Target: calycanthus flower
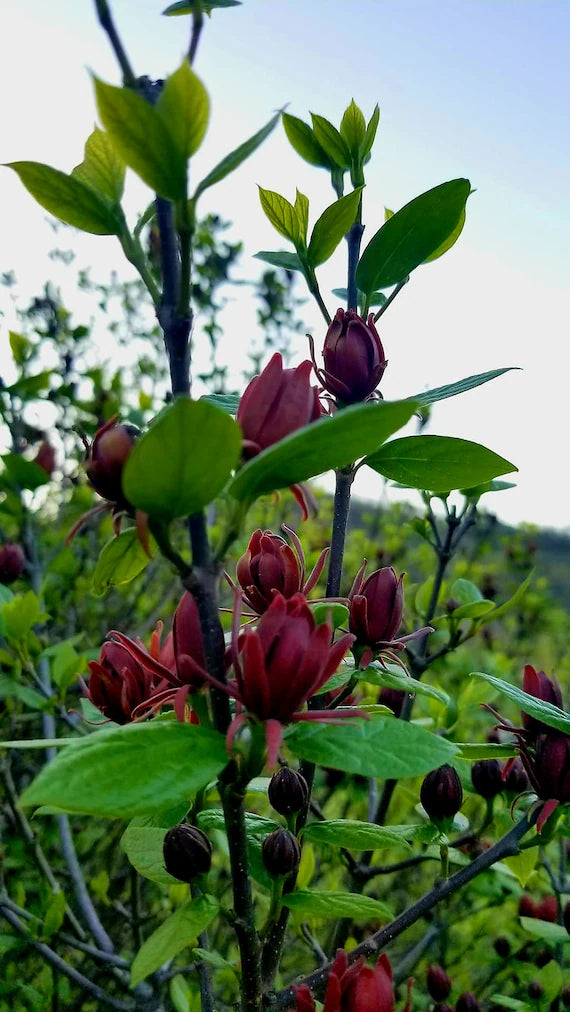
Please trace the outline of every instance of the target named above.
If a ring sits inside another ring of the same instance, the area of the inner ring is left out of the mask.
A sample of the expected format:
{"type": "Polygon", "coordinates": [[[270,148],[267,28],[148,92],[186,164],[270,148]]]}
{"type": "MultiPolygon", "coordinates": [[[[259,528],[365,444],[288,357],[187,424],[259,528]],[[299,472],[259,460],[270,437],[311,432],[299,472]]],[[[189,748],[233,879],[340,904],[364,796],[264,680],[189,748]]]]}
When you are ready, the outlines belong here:
{"type": "Polygon", "coordinates": [[[333,395],[339,404],[346,405],[361,402],[369,398],[376,390],[383,376],[387,363],[382,344],[374,323],[374,314],[370,313],[367,322],[356,311],[339,308],[328,328],[323,347],[324,369],[320,369],[314,364],[316,374],[323,387],[333,395]]]}
{"type": "MultiPolygon", "coordinates": [[[[394,1012],[394,996],[392,967],[386,954],[381,955],[373,968],[366,966],[362,956],[349,967],[347,953],[339,948],[332,964],[328,979],[324,1001],[323,1012],[394,1012]]],[[[295,1008],[290,1012],[316,1012],[316,1005],[307,984],[294,987],[296,1003],[295,1008]]],[[[408,985],[409,992],[413,980],[408,985]]],[[[410,1009],[408,1001],[406,1012],[410,1009]]]]}
{"type": "Polygon", "coordinates": [[[263,531],[259,529],[252,534],[246,551],[238,561],[236,569],[237,581],[242,590],[242,599],[257,614],[263,614],[272,602],[275,593],[281,593],[286,599],[299,592],[307,595],[316,584],[323,570],[329,549],[323,549],[310,576],[306,580],[304,553],[300,542],[294,531],[284,525],[282,529],[289,535],[293,548],[288,545],[285,539],[269,530],[263,531]]]}
{"type": "Polygon", "coordinates": [[[358,657],[360,667],[364,668],[380,653],[403,649],[406,642],[433,631],[432,627],[427,626],[404,636],[397,636],[402,622],[404,602],[403,581],[404,573],[398,577],[392,567],[385,567],[373,572],[365,580],[364,576],[367,564],[365,560],[355,579],[349,595],[349,627],[355,638],[354,650],[358,657]]]}

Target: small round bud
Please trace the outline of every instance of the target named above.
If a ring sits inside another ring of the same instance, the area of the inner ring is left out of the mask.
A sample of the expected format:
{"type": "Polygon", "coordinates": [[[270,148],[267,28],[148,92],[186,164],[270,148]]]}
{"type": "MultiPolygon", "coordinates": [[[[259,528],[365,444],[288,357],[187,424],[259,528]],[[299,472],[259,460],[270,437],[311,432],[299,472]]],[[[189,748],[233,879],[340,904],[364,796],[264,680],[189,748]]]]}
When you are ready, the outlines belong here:
{"type": "Polygon", "coordinates": [[[570,1007],[570,984],[569,986],[564,987],[561,993],[561,1000],[564,1007],[570,1007]]]}
{"type": "Polygon", "coordinates": [[[494,940],[494,947],[496,954],[502,958],[506,959],[510,955],[511,947],[510,943],[508,939],[502,936],[499,937],[494,940]]]}
{"type": "Polygon", "coordinates": [[[461,783],[458,774],[452,766],[446,764],[428,774],[423,781],[420,793],[420,800],[430,820],[437,823],[455,816],[461,807],[463,799],[463,793],[461,783]]]}
{"type": "Polygon", "coordinates": [[[543,987],[539,982],[535,980],[530,982],[528,986],[527,993],[529,998],[537,1000],[542,997],[543,993],[543,987]]]}
{"type": "Polygon", "coordinates": [[[535,916],[540,920],[547,921],[554,923],[557,921],[558,913],[558,906],[556,898],[557,897],[551,896],[543,899],[537,904],[535,916]]]}
{"type": "Polygon", "coordinates": [[[295,836],[287,830],[280,828],[268,835],[262,845],[262,857],[265,868],[274,877],[286,876],[295,871],[299,864],[301,856],[301,852],[299,843],[295,836]]]}
{"type": "Polygon", "coordinates": [[[272,776],[268,789],[268,798],[272,807],[280,814],[286,816],[294,814],[302,810],[308,801],[308,788],[305,778],[299,773],[289,767],[285,766],[279,770],[272,776]]]}
{"type": "Polygon", "coordinates": [[[446,611],[450,614],[457,610],[461,606],[461,602],[455,598],[449,598],[445,603],[446,611]]]}
{"type": "Polygon", "coordinates": [[[196,877],[209,871],[211,863],[212,846],[207,836],[198,828],[182,823],[168,830],[165,836],[163,846],[163,853],[166,870],[174,877],[181,881],[189,883],[196,877]]]}
{"type": "Polygon", "coordinates": [[[524,917],[535,918],[538,916],[537,911],[537,906],[532,898],[528,894],[524,894],[519,898],[518,912],[519,916],[524,917]]]}
{"type": "Polygon", "coordinates": [[[21,577],[24,571],[26,561],[24,553],[19,544],[5,544],[0,550],[0,583],[7,585],[15,582],[21,577]]]}
{"type": "Polygon", "coordinates": [[[473,993],[469,992],[464,992],[457,1000],[455,1008],[456,1012],[481,1012],[479,1003],[473,993]]]}
{"type": "Polygon", "coordinates": [[[471,771],[471,778],[474,789],[483,798],[489,800],[495,797],[503,790],[504,784],[502,778],[502,772],[500,763],[494,759],[489,760],[481,760],[472,764],[471,771]]]}
{"type": "Polygon", "coordinates": [[[140,431],[134,426],[129,424],[118,424],[114,418],[98,430],[88,450],[84,466],[90,484],[100,496],[109,501],[123,506],[128,506],[122,491],[122,472],[140,431]]]}
{"type": "Polygon", "coordinates": [[[441,966],[437,965],[433,965],[429,967],[427,974],[427,988],[430,995],[436,1002],[441,1002],[448,997],[451,990],[452,984],[451,978],[441,966]]]}

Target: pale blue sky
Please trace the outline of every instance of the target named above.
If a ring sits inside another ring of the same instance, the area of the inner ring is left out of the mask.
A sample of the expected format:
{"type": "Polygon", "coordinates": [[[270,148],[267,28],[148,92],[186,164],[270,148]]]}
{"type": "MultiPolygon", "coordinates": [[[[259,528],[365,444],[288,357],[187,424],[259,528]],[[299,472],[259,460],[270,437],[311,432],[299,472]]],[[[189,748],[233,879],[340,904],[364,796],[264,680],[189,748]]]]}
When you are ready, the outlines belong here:
{"type": "MultiPolygon", "coordinates": [[[[525,369],[435,408],[430,431],[482,441],[519,465],[518,488],[493,498],[492,505],[505,520],[570,526],[567,463],[568,310],[570,137],[568,132],[570,3],[538,0],[245,0],[243,7],[214,13],[205,28],[196,67],[211,92],[213,111],[209,134],[191,172],[196,180],[226,152],[256,130],[281,105],[307,120],[309,108],[337,122],[352,96],[368,116],[378,100],[382,118],[364,195],[368,238],[382,222],[384,204],[395,209],[428,188],[456,176],[468,175],[477,191],[469,200],[467,225],[458,245],[446,258],[419,270],[383,320],[382,337],[390,363],[382,386],[386,397],[398,397],[494,367],[517,364],[525,369]]],[[[4,17],[0,58],[0,89],[4,97],[0,160],[35,159],[69,170],[81,157],[82,144],[96,118],[87,66],[105,79],[119,83],[116,66],[89,2],[28,2],[4,17]]],[[[333,198],[324,174],[297,159],[279,129],[241,172],[210,192],[201,209],[215,209],[235,223],[234,235],[246,241],[245,273],[256,273],[248,258],[255,250],[286,247],[260,213],[255,183],[293,196],[296,185],[310,196],[315,218],[333,198]]],[[[137,73],[163,76],[177,66],[187,43],[188,18],[160,18],[161,5],[145,0],[116,0],[115,17],[137,73]]],[[[24,286],[56,271],[44,257],[54,243],[37,206],[8,172],[2,178],[1,269],[15,268],[24,286]]],[[[226,313],[227,357],[238,364],[237,353],[251,337],[252,309],[239,303],[226,313]]],[[[100,276],[122,262],[114,240],[86,237],[78,244],[85,263],[92,262],[100,276]]],[[[322,292],[345,283],[342,251],[321,270],[322,292]]],[[[307,304],[305,316],[318,344],[322,329],[318,314],[307,304]]],[[[366,496],[380,493],[380,481],[362,479],[357,491],[366,496]]],[[[133,212],[143,207],[148,195],[135,184],[130,205],[133,212]]],[[[298,338],[299,358],[305,355],[304,339],[298,338]]]]}

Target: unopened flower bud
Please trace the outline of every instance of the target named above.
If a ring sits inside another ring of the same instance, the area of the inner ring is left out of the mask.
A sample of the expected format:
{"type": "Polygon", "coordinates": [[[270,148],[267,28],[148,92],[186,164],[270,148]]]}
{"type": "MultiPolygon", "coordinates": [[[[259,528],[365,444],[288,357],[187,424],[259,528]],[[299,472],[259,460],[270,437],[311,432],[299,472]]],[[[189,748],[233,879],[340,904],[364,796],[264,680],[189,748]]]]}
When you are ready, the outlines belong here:
{"type": "Polygon", "coordinates": [[[268,797],[271,805],[280,815],[289,816],[302,810],[308,801],[308,786],[304,777],[299,773],[289,767],[283,767],[272,776],[268,789],[268,797]]]}
{"type": "Polygon", "coordinates": [[[543,899],[537,904],[535,916],[540,920],[547,921],[554,923],[557,921],[558,911],[557,897],[551,896],[543,899]]]}
{"type": "Polygon", "coordinates": [[[189,883],[195,878],[208,872],[211,864],[212,846],[206,834],[197,828],[183,823],[169,829],[164,838],[163,849],[164,862],[167,872],[179,880],[189,883]]]}
{"type": "Polygon", "coordinates": [[[539,787],[539,796],[545,800],[555,799],[564,804],[570,802],[570,737],[553,731],[551,728],[548,733],[538,735],[534,765],[534,771],[539,787]]]}
{"type": "Polygon", "coordinates": [[[528,894],[524,894],[519,898],[518,911],[519,916],[523,917],[536,918],[537,916],[537,907],[533,899],[528,894]]]}
{"type": "Polygon", "coordinates": [[[129,424],[117,424],[116,418],[108,422],[98,430],[88,451],[85,463],[85,470],[90,483],[97,493],[105,499],[123,507],[127,506],[122,489],[122,472],[139,432],[137,428],[129,424]]]}
{"type": "Polygon", "coordinates": [[[275,877],[286,876],[295,871],[299,864],[301,856],[301,852],[299,843],[295,836],[287,830],[280,828],[268,835],[262,845],[262,856],[263,862],[269,874],[275,877]]]}
{"type": "Polygon", "coordinates": [[[529,998],[536,1000],[542,997],[543,993],[543,987],[538,981],[534,980],[529,983],[527,991],[529,998]]]}
{"type": "Polygon", "coordinates": [[[354,311],[339,309],[329,326],[323,348],[324,370],[318,370],[318,375],[325,388],[336,397],[341,404],[352,404],[366,399],[375,391],[383,375],[387,364],[382,345],[371,313],[366,321],[354,311]]]}
{"type": "Polygon", "coordinates": [[[312,364],[307,360],[295,368],[283,369],[282,355],[276,352],[261,373],[250,381],[240,400],[237,412],[236,419],[242,430],[244,457],[250,458],[299,429],[320,418],[323,412],[318,397],[318,388],[311,385],[312,364]]]}
{"type": "Polygon", "coordinates": [[[5,585],[13,583],[22,576],[26,562],[24,553],[19,544],[5,544],[0,550],[0,583],[5,585]]]}
{"type": "Polygon", "coordinates": [[[420,800],[430,820],[437,823],[455,816],[461,807],[463,800],[463,793],[461,783],[458,774],[452,766],[446,764],[428,774],[423,781],[420,793],[420,800]]]}
{"type": "MultiPolygon", "coordinates": [[[[530,665],[526,665],[523,674],[523,690],[537,699],[543,701],[548,702],[562,709],[562,696],[560,687],[555,679],[551,679],[542,671],[537,671],[530,665]]],[[[539,720],[523,711],[522,716],[524,728],[533,735],[549,730],[548,726],[544,724],[539,720]]]]}
{"type": "Polygon", "coordinates": [[[502,958],[506,959],[510,955],[511,947],[510,943],[508,939],[502,936],[499,937],[494,940],[494,947],[496,954],[502,958]]]}
{"type": "Polygon", "coordinates": [[[460,607],[461,603],[458,599],[454,598],[449,598],[445,604],[446,611],[450,614],[460,607]]]}
{"type": "Polygon", "coordinates": [[[55,451],[51,444],[45,439],[40,445],[34,461],[50,478],[55,467],[55,451]]]}
{"type": "Polygon", "coordinates": [[[450,993],[452,985],[451,979],[444,969],[438,965],[433,965],[429,967],[427,974],[427,988],[430,995],[436,1002],[442,1002],[450,993]]]}
{"type": "Polygon", "coordinates": [[[481,760],[474,763],[471,768],[471,778],[474,789],[480,796],[488,800],[493,798],[499,794],[504,788],[501,766],[498,760],[490,759],[492,760],[481,760]]]}
{"type": "Polygon", "coordinates": [[[464,992],[457,1000],[455,1007],[456,1012],[481,1012],[479,1003],[473,993],[469,992],[464,992]]]}

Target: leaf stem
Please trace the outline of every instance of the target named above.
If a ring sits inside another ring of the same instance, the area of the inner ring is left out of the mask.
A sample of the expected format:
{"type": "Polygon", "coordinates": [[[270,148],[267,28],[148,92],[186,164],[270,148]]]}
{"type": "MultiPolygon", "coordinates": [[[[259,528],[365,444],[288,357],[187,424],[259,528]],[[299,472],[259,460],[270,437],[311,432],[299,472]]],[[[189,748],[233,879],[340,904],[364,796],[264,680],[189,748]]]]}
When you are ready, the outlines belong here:
{"type": "Polygon", "coordinates": [[[409,280],[409,275],[404,279],[398,283],[386,301],[377,312],[374,317],[374,322],[377,322],[378,320],[389,307],[402,289],[406,285],[409,280]]]}

